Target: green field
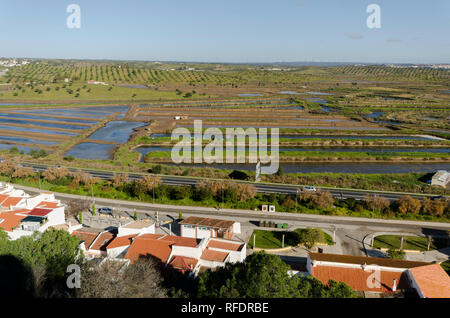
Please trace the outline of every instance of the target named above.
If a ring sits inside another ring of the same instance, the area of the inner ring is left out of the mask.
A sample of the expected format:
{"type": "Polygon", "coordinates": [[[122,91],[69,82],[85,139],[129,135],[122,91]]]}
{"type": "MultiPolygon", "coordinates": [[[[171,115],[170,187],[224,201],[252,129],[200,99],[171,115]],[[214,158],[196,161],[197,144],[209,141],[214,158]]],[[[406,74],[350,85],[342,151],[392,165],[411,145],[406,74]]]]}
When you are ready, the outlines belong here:
{"type": "MultiPolygon", "coordinates": [[[[273,249],[282,248],[282,238],[284,234],[284,247],[292,246],[296,246],[301,243],[297,232],[302,230],[298,229],[294,231],[282,231],[260,230],[254,230],[248,242],[249,248],[254,248],[253,243],[254,241],[253,236],[256,235],[255,239],[256,247],[266,249],[273,249]]],[[[321,230],[320,230],[322,234],[324,239],[321,243],[332,245],[333,243],[331,236],[321,230]]]]}
{"type": "MultiPolygon", "coordinates": [[[[383,235],[375,237],[374,242],[374,248],[392,248],[399,249],[401,241],[401,236],[395,235],[383,235]]],[[[408,250],[413,250],[426,251],[428,246],[428,240],[426,237],[412,236],[405,236],[404,239],[403,249],[408,250]]],[[[443,248],[448,247],[448,240],[444,238],[433,238],[430,246],[430,250],[442,249],[443,248]]]]}
{"type": "MultiPolygon", "coordinates": [[[[48,102],[49,101],[61,101],[70,102],[99,100],[104,101],[121,101],[156,100],[179,99],[188,99],[182,94],[178,94],[174,91],[162,91],[151,89],[142,89],[126,87],[98,85],[90,84],[75,83],[71,85],[67,84],[52,84],[35,85],[31,86],[18,84],[14,86],[15,90],[4,91],[0,91],[0,99],[11,100],[48,102]]],[[[212,96],[195,94],[192,97],[199,98],[206,98],[212,96]]]]}

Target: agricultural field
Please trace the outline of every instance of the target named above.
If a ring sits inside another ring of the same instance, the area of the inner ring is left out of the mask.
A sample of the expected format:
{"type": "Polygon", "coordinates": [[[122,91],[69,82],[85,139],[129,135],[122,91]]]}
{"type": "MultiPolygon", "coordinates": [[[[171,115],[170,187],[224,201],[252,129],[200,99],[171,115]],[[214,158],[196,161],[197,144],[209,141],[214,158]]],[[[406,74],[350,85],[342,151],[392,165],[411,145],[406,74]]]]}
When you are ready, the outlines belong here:
{"type": "MultiPolygon", "coordinates": [[[[81,61],[37,60],[29,64],[10,68],[0,78],[0,150],[3,158],[10,156],[26,160],[83,167],[141,172],[151,171],[155,165],[163,165],[166,174],[194,174],[204,176],[226,176],[230,171],[241,170],[252,176],[255,170],[255,164],[222,163],[173,166],[170,153],[177,140],[172,140],[171,133],[175,128],[182,127],[193,133],[195,120],[202,120],[202,132],[213,127],[224,133],[229,128],[269,128],[267,139],[270,151],[270,128],[279,128],[280,174],[276,176],[262,176],[265,181],[275,181],[285,173],[287,182],[299,182],[297,175],[312,174],[411,174],[422,175],[440,170],[450,170],[450,116],[449,71],[429,68],[393,68],[385,66],[282,67],[277,70],[267,66],[227,65],[207,64],[81,61]]],[[[417,180],[417,191],[428,192],[422,185],[426,182],[417,180]]],[[[210,141],[203,140],[202,145],[206,146],[210,141]]]]}

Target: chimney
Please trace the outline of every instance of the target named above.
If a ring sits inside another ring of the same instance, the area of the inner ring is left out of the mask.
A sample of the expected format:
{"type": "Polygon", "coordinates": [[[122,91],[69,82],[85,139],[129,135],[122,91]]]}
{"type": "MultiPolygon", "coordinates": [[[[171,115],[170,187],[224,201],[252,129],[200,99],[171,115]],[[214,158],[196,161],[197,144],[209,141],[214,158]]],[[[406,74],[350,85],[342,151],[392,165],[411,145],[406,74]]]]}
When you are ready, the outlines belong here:
{"type": "Polygon", "coordinates": [[[397,279],[394,279],[393,282],[392,290],[394,293],[397,289],[397,279]]]}

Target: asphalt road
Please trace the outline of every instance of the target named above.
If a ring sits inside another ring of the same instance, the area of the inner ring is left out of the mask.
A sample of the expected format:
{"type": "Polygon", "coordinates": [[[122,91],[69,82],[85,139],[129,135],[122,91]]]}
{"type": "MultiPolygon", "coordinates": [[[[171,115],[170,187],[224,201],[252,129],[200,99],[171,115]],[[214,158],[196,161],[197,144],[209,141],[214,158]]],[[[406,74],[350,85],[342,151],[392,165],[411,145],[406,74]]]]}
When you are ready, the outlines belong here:
{"type": "MultiPolygon", "coordinates": [[[[356,217],[336,216],[321,215],[278,212],[267,212],[237,209],[222,209],[207,207],[179,206],[173,205],[157,204],[135,201],[128,201],[103,198],[83,196],[60,193],[55,193],[55,197],[65,203],[74,199],[91,200],[95,199],[96,207],[99,208],[103,206],[113,208],[118,212],[125,211],[132,215],[135,209],[137,213],[146,213],[151,214],[157,211],[162,215],[167,214],[178,217],[178,213],[182,212],[184,216],[191,215],[213,217],[220,217],[243,218],[248,221],[268,220],[278,222],[291,222],[298,221],[321,225],[330,228],[337,226],[366,227],[378,227],[381,229],[387,229],[391,228],[415,231],[427,229],[439,231],[443,230],[446,231],[450,230],[450,223],[401,220],[391,220],[356,217]]],[[[38,194],[41,190],[24,186],[15,185],[16,188],[23,189],[28,193],[38,194]]]]}
{"type": "MultiPolygon", "coordinates": [[[[151,218],[155,220],[157,213],[159,221],[172,221],[178,218],[180,211],[184,217],[191,216],[210,217],[236,221],[241,223],[247,229],[248,235],[243,234],[237,238],[247,243],[251,230],[257,228],[258,220],[268,220],[277,223],[288,223],[290,229],[310,227],[326,229],[330,235],[334,232],[339,243],[339,249],[333,253],[338,253],[354,255],[366,255],[366,247],[363,243],[365,237],[378,232],[398,234],[399,233],[406,233],[428,235],[447,235],[450,231],[450,223],[397,220],[390,220],[350,217],[301,214],[278,212],[267,212],[232,209],[221,209],[205,207],[179,206],[147,203],[135,201],[128,201],[98,198],[59,193],[55,193],[55,197],[65,203],[75,199],[80,200],[95,200],[96,208],[107,207],[113,208],[117,216],[133,217],[135,210],[139,218],[151,218]]],[[[16,188],[22,189],[31,194],[40,193],[39,189],[16,185],[16,188]]]]}
{"type": "MultiPolygon", "coordinates": [[[[425,197],[433,197],[437,195],[408,193],[365,190],[358,190],[341,188],[315,187],[319,189],[327,190],[335,197],[343,199],[350,198],[361,200],[368,194],[375,194],[386,198],[391,201],[393,201],[407,194],[418,199],[422,199],[425,197]]],[[[263,193],[273,193],[296,194],[299,188],[307,185],[293,185],[285,184],[263,183],[258,183],[245,181],[233,180],[233,182],[244,183],[249,183],[255,186],[258,192],[263,193]]],[[[164,184],[177,186],[186,185],[194,185],[205,178],[200,178],[180,176],[160,176],[164,184]]],[[[102,179],[111,179],[113,176],[113,172],[95,170],[91,169],[79,169],[69,168],[70,171],[83,171],[89,173],[95,177],[102,179]]],[[[37,171],[43,171],[49,166],[26,163],[22,163],[23,166],[30,167],[37,171]]],[[[136,174],[129,174],[129,179],[134,180],[142,178],[144,174],[136,174]]]]}

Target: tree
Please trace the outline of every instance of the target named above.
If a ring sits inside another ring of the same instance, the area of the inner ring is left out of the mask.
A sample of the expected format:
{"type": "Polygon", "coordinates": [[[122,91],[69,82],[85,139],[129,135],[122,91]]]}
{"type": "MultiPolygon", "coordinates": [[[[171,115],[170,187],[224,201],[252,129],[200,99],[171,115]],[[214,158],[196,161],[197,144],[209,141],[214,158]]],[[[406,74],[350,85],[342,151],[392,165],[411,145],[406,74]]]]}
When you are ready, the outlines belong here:
{"type": "Polygon", "coordinates": [[[134,183],[134,192],[137,194],[146,193],[152,191],[162,183],[162,181],[160,177],[148,175],[145,175],[142,179],[136,180],[134,183]]]}
{"type": "Polygon", "coordinates": [[[309,206],[316,207],[322,209],[329,209],[332,205],[334,203],[334,199],[330,192],[326,191],[320,191],[314,192],[308,191],[304,191],[300,196],[300,200],[306,202],[309,206]]]}
{"type": "Polygon", "coordinates": [[[69,176],[71,176],[71,172],[66,168],[64,167],[58,168],[54,167],[50,167],[42,173],[43,178],[46,180],[50,182],[63,179],[69,176]]]}
{"type": "Polygon", "coordinates": [[[80,290],[78,290],[76,296],[82,298],[162,298],[167,296],[167,291],[162,285],[162,278],[153,260],[149,258],[142,258],[127,267],[123,262],[107,261],[100,265],[89,263],[82,267],[82,281],[80,290]]]}
{"type": "Polygon", "coordinates": [[[193,192],[193,199],[196,201],[202,201],[207,200],[211,198],[213,194],[208,182],[204,181],[201,181],[195,185],[193,192]]]}
{"type": "Polygon", "coordinates": [[[81,185],[88,187],[92,186],[92,185],[100,182],[100,178],[94,177],[90,174],[82,171],[78,171],[74,173],[73,174],[73,178],[71,184],[73,187],[77,187],[81,185]]]}
{"type": "Polygon", "coordinates": [[[324,285],[317,279],[310,277],[299,277],[295,275],[291,276],[288,272],[290,268],[287,264],[283,262],[279,256],[267,254],[264,252],[258,252],[250,255],[242,262],[232,264],[228,263],[223,267],[216,268],[215,271],[208,270],[198,275],[198,288],[195,296],[199,297],[226,298],[274,298],[327,297],[356,297],[355,293],[344,283],[331,283],[324,285]]]}
{"type": "Polygon", "coordinates": [[[421,208],[421,204],[420,200],[412,198],[410,195],[402,197],[396,201],[398,209],[399,212],[403,214],[411,213],[413,214],[417,214],[419,213],[421,208]]]}
{"type": "Polygon", "coordinates": [[[390,203],[389,200],[383,197],[372,195],[367,194],[365,197],[365,202],[368,209],[371,210],[379,212],[383,211],[385,208],[389,207],[390,203]]]}
{"type": "Polygon", "coordinates": [[[304,244],[307,249],[311,249],[316,243],[324,241],[324,237],[323,232],[319,229],[311,228],[308,228],[304,229],[298,229],[294,231],[299,234],[299,240],[300,244],[304,244]]]}
{"type": "Polygon", "coordinates": [[[70,216],[74,217],[78,216],[83,212],[88,211],[88,210],[90,206],[90,202],[86,200],[76,199],[72,199],[74,200],[69,201],[65,210],[66,214],[66,217],[70,217],[70,216]]]}
{"type": "Polygon", "coordinates": [[[5,176],[9,176],[13,174],[14,172],[18,167],[17,163],[11,160],[6,160],[0,163],[0,174],[5,176]]]}
{"type": "Polygon", "coordinates": [[[287,197],[283,200],[281,204],[283,208],[290,209],[294,208],[295,206],[295,201],[289,196],[287,197]]]}
{"type": "Polygon", "coordinates": [[[32,168],[26,167],[20,167],[16,169],[12,175],[12,178],[26,178],[34,175],[34,172],[32,168]]]}
{"type": "Polygon", "coordinates": [[[254,198],[257,192],[257,190],[253,185],[249,184],[231,184],[231,186],[235,189],[239,201],[246,201],[246,200],[254,198]]]}
{"type": "Polygon", "coordinates": [[[424,214],[426,214],[436,216],[442,216],[444,212],[446,205],[444,201],[440,199],[432,200],[428,198],[425,198],[422,203],[422,210],[424,214]]]}
{"type": "Polygon", "coordinates": [[[114,173],[113,177],[111,180],[113,187],[118,188],[119,188],[124,185],[124,184],[129,182],[129,178],[128,174],[124,173],[125,174],[118,174],[114,173]]]}
{"type": "Polygon", "coordinates": [[[69,292],[66,285],[66,270],[68,265],[73,264],[79,264],[82,253],[79,248],[79,239],[62,230],[58,230],[51,228],[42,233],[37,232],[30,236],[25,236],[13,241],[7,241],[0,251],[0,255],[10,255],[20,260],[25,266],[29,266],[33,273],[35,290],[39,297],[58,297],[67,296],[69,292]]]}

